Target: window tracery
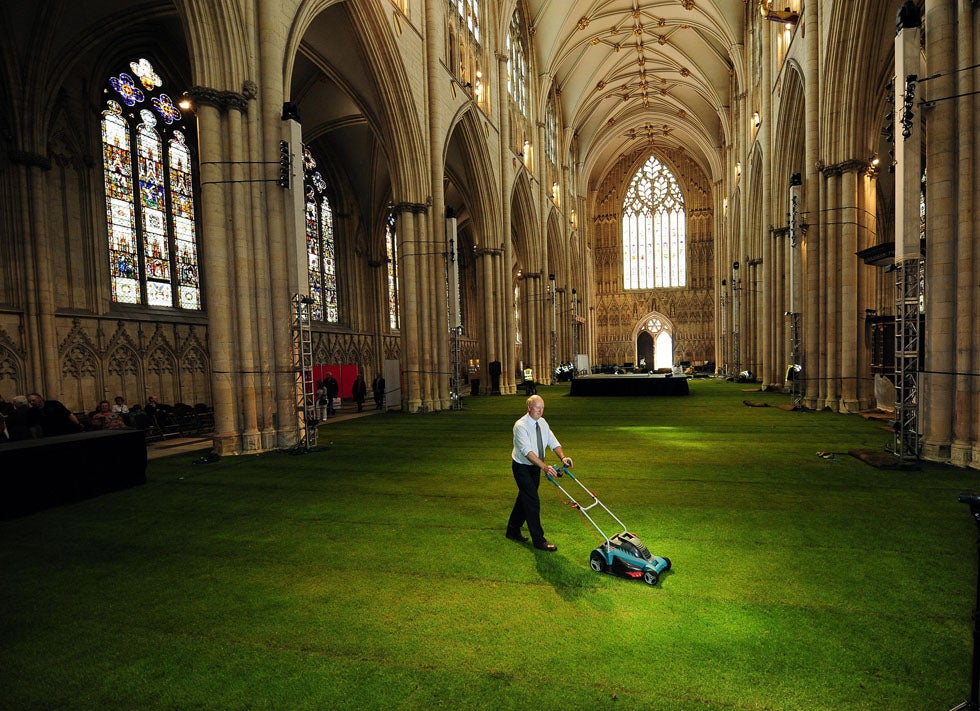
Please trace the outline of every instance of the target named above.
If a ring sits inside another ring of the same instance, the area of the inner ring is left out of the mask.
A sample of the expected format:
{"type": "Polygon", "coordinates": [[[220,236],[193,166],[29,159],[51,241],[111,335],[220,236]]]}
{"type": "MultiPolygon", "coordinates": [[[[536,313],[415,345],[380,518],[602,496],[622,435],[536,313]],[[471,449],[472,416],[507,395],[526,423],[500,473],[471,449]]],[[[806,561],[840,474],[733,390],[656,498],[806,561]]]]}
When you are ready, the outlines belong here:
{"type": "Polygon", "coordinates": [[[626,193],[623,204],[623,263],[624,289],[644,289],[670,287],[682,287],[686,285],[686,215],[682,192],[672,172],[652,155],[635,175],[626,193]]]}

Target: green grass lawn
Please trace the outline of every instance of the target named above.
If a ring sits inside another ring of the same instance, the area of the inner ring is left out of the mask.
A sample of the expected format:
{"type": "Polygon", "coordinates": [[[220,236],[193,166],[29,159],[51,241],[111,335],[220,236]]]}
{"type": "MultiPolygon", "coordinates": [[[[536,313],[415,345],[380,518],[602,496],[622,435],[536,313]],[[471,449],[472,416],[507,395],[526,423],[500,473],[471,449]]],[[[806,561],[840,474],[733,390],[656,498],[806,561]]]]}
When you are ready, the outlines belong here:
{"type": "Polygon", "coordinates": [[[504,528],[516,492],[509,466],[512,422],[524,412],[523,396],[467,397],[463,411],[418,415],[388,413],[321,427],[321,451],[300,455],[276,453],[194,464],[200,453],[150,461],[147,485],[0,524],[0,707],[7,709],[575,709],[946,710],[968,696],[977,559],[977,528],[957,493],[977,487],[977,472],[925,464],[919,471],[875,469],[845,453],[852,448],[882,451],[893,437],[876,422],[829,412],[789,412],[773,407],[745,407],[743,399],[785,405],[787,395],[742,392],[742,385],[695,380],[688,398],[571,398],[566,385],[542,389],[548,418],[580,477],[654,552],[674,562],[657,587],[592,572],[587,561],[597,541],[590,526],[543,480],[541,519],[558,553],[541,552],[503,538],[504,528]],[[831,461],[817,451],[841,453],[831,461]]]}

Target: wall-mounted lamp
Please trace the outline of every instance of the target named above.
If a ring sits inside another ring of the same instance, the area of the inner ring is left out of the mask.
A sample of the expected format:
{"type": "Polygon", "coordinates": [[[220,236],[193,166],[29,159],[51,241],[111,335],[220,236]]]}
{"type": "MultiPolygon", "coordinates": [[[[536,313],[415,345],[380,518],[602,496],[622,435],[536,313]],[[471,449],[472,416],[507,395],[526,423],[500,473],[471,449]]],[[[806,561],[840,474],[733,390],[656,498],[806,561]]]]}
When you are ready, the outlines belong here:
{"type": "Polygon", "coordinates": [[[188,92],[184,92],[181,98],[178,103],[179,108],[185,111],[190,111],[193,107],[193,100],[188,92]]]}
{"type": "Polygon", "coordinates": [[[740,162],[736,162],[735,167],[735,178],[737,182],[740,178],[741,174],[741,164],[740,162]]]}
{"type": "Polygon", "coordinates": [[[880,165],[880,161],[879,157],[877,153],[874,153],[869,161],[872,167],[877,167],[880,165]]]}
{"type": "Polygon", "coordinates": [[[752,117],[752,123],[755,128],[759,127],[761,123],[761,117],[758,111],[754,111],[752,117]]]}

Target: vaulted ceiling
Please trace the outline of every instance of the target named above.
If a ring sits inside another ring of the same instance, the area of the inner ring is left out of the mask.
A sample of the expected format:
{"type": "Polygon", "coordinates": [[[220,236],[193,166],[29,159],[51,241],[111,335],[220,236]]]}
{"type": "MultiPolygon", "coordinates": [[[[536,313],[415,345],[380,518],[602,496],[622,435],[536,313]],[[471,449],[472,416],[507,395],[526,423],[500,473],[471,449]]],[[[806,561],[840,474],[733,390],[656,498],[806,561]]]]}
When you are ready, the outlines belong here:
{"type": "Polygon", "coordinates": [[[577,139],[581,173],[594,185],[619,157],[642,146],[684,147],[714,180],[721,176],[721,149],[730,139],[726,136],[732,77],[741,71],[738,59],[745,13],[754,7],[743,0],[574,0],[527,0],[533,48],[543,88],[553,81],[559,92],[563,123],[577,139]]]}

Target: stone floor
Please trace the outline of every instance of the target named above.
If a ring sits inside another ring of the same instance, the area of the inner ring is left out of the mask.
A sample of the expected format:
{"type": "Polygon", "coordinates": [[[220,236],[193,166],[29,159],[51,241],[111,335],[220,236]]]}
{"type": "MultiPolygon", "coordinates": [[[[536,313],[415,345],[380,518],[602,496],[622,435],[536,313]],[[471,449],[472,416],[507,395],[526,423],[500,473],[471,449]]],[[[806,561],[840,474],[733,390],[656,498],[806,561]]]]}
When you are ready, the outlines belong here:
{"type": "MultiPolygon", "coordinates": [[[[183,437],[175,436],[151,441],[147,443],[147,458],[152,459],[195,451],[206,451],[212,448],[212,438],[206,436],[183,437]]],[[[355,403],[342,403],[336,415],[320,423],[321,428],[334,423],[369,416],[382,411],[375,409],[373,403],[366,403],[362,412],[358,412],[355,403]]]]}

